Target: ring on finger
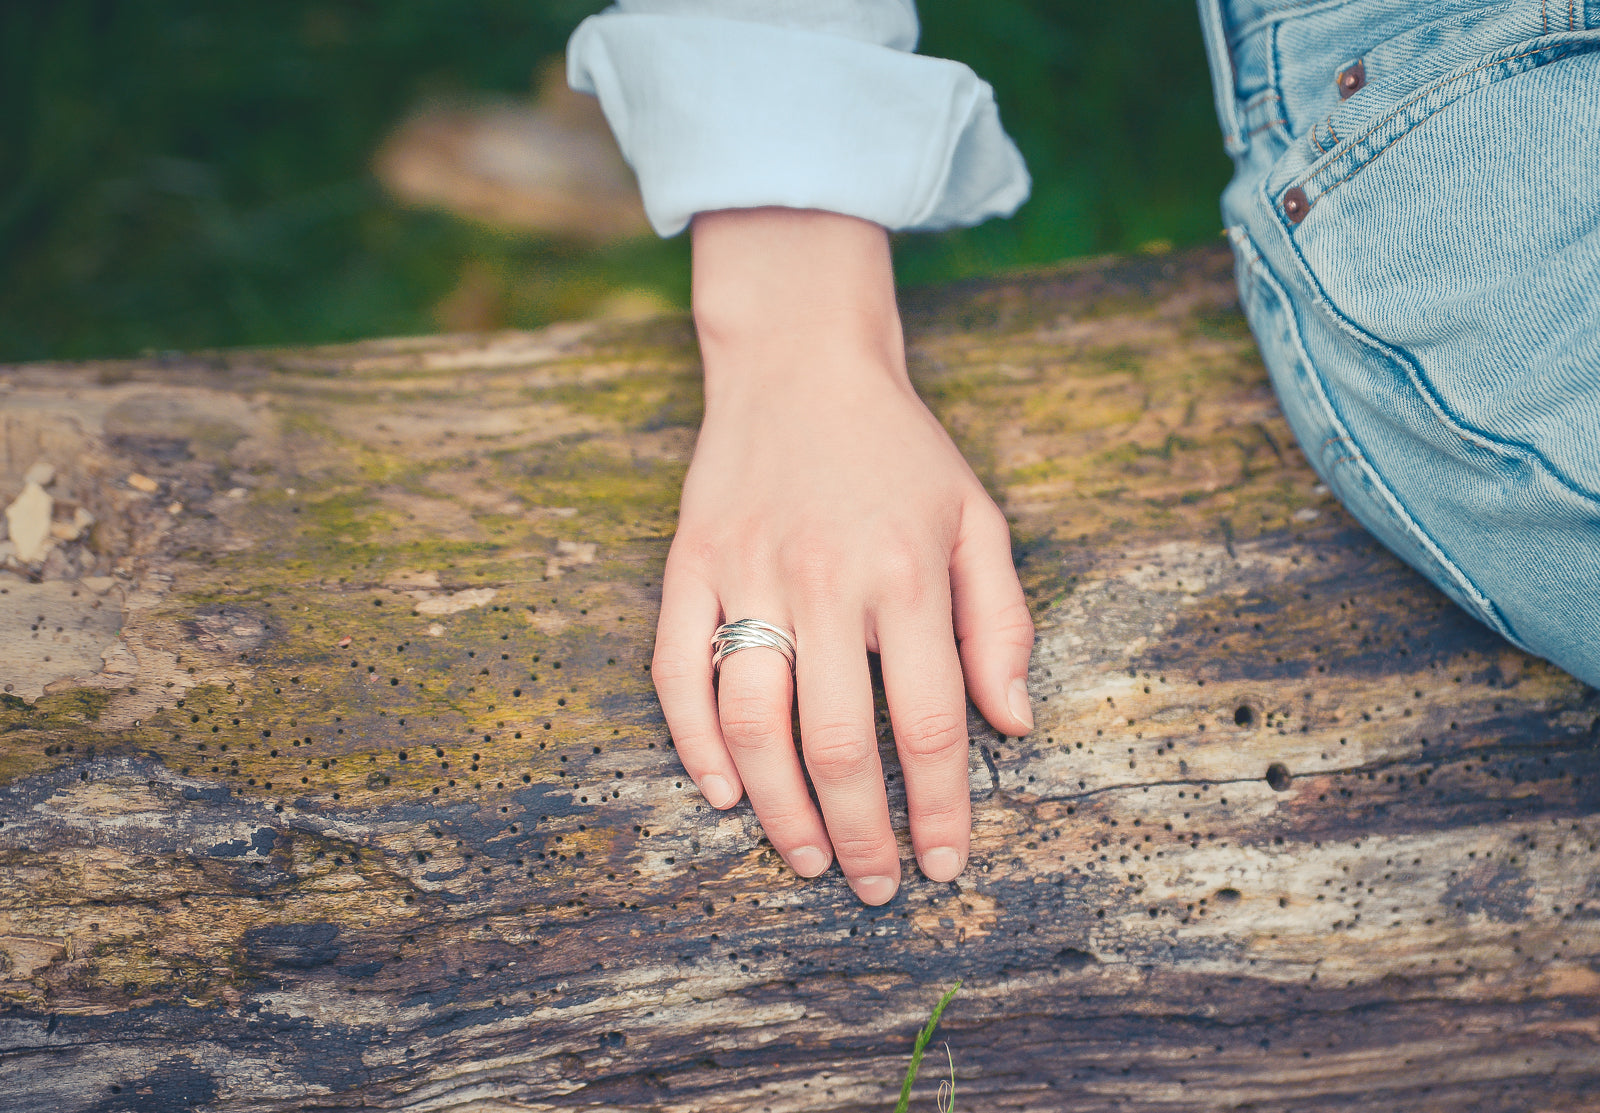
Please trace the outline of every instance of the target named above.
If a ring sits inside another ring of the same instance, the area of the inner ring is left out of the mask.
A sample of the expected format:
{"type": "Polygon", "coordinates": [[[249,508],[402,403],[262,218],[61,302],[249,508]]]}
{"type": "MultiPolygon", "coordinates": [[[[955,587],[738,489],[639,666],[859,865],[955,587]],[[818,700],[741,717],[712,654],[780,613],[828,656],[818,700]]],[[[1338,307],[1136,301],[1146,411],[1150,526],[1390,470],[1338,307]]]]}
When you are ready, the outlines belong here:
{"type": "Polygon", "coordinates": [[[785,656],[792,673],[795,667],[796,649],[793,637],[788,631],[760,620],[747,618],[723,624],[716,629],[711,640],[713,675],[717,673],[723,659],[732,653],[751,648],[764,648],[777,650],[785,656]]]}

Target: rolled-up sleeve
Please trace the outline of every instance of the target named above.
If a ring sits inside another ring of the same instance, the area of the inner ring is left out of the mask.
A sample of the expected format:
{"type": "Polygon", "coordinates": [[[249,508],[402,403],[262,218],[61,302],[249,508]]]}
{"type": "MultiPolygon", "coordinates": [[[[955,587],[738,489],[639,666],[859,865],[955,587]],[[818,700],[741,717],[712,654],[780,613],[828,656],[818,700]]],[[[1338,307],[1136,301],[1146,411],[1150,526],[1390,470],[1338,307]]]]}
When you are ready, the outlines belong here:
{"type": "Polygon", "coordinates": [[[1027,197],[1030,181],[1022,157],[1001,126],[991,87],[963,64],[914,54],[918,23],[910,0],[624,0],[580,24],[568,43],[568,75],[573,88],[596,96],[639,183],[651,225],[664,237],[680,233],[697,211],[768,206],[821,209],[857,216],[903,232],[966,226],[1013,212],[1027,197]]]}

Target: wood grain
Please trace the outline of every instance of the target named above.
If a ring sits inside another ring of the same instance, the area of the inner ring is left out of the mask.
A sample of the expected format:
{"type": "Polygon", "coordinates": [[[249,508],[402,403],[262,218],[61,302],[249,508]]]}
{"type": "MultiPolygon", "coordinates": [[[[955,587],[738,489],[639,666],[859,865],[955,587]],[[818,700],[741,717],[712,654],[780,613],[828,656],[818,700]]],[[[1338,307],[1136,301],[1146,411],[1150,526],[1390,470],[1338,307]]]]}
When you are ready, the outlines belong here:
{"type": "MultiPolygon", "coordinates": [[[[785,872],[745,808],[721,815],[701,804],[674,757],[647,674],[660,577],[700,406],[692,338],[684,319],[108,364],[0,368],[9,453],[46,452],[102,523],[55,580],[0,575],[9,667],[73,638],[72,607],[121,607],[117,623],[83,622],[103,668],[84,670],[83,642],[0,705],[0,1106],[18,1113],[131,1110],[881,1110],[891,1107],[915,1031],[944,988],[961,977],[911,1107],[930,1110],[947,1040],[960,1110],[1594,1110],[1600,1101],[1600,705],[1595,692],[1479,627],[1366,535],[1323,490],[1293,444],[1234,303],[1226,255],[1213,251],[1100,263],[907,295],[908,336],[915,381],[1007,511],[1040,635],[1031,671],[1039,729],[1002,739],[972,716],[973,867],[952,885],[908,879],[887,907],[863,908],[836,874],[806,883],[785,872]]],[[[898,768],[880,715],[885,767],[898,768]]]]}

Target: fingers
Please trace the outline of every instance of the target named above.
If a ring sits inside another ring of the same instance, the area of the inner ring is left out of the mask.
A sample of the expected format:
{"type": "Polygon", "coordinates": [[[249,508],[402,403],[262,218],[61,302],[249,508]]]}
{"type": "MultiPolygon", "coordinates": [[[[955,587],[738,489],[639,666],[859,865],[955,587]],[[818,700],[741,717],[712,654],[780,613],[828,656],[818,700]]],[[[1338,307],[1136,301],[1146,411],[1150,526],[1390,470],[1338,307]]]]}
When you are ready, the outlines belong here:
{"type": "MultiPolygon", "coordinates": [[[[721,732],[733,761],[739,768],[754,811],[775,850],[802,876],[811,877],[826,871],[833,857],[828,835],[808,790],[791,735],[792,684],[788,662],[779,652],[763,648],[748,648],[728,655],[721,663],[717,702],[721,732]]],[[[738,617],[766,616],[769,622],[781,612],[777,607],[726,609],[727,614],[738,617]]]]}
{"type": "Polygon", "coordinates": [[[720,809],[732,807],[742,796],[742,781],[722,737],[712,679],[709,645],[720,616],[717,598],[706,584],[674,563],[669,554],[663,582],[663,594],[651,672],[675,747],[685,768],[709,803],[720,809]]]}
{"type": "Polygon", "coordinates": [[[866,657],[864,633],[859,617],[832,615],[801,622],[797,642],[803,637],[797,663],[802,747],[836,856],[853,890],[866,904],[881,905],[892,897],[899,886],[899,856],[890,822],[873,717],[873,699],[866,657]]]}
{"type": "Polygon", "coordinates": [[[971,823],[968,772],[968,741],[965,694],[961,666],[952,634],[948,595],[940,590],[938,602],[878,622],[883,680],[905,782],[913,847],[924,874],[934,881],[952,881],[967,862],[971,823]]]}
{"type": "Polygon", "coordinates": [[[963,515],[961,531],[951,557],[950,572],[955,632],[968,690],[976,707],[988,722],[1004,734],[1021,735],[1033,730],[1033,720],[1026,682],[1034,638],[1033,624],[1012,560],[1008,526],[998,508],[988,501],[969,503],[963,515]]]}
{"type": "Polygon", "coordinates": [[[715,687],[710,666],[710,636],[723,618],[756,617],[786,625],[785,591],[762,593],[756,602],[718,597],[706,580],[669,559],[653,670],[664,711],[686,769],[715,807],[730,807],[745,793],[775,849],[803,877],[821,874],[835,856],[856,894],[869,905],[888,902],[899,887],[900,868],[877,749],[866,647],[875,642],[882,656],[885,689],[906,783],[914,850],[925,874],[936,882],[953,879],[966,865],[971,838],[964,684],[984,718],[1006,734],[1021,735],[1033,728],[1025,681],[1033,642],[1033,624],[1013,565],[1006,522],[990,501],[968,503],[947,569],[911,577],[901,559],[888,597],[853,608],[838,591],[815,593],[818,610],[796,614],[797,670],[793,680],[783,655],[767,649],[744,649],[725,658],[715,687]],[[804,771],[793,744],[790,708],[798,691],[804,771]],[[821,812],[807,789],[808,769],[821,812]],[[862,615],[876,613],[869,631],[862,615]]]}

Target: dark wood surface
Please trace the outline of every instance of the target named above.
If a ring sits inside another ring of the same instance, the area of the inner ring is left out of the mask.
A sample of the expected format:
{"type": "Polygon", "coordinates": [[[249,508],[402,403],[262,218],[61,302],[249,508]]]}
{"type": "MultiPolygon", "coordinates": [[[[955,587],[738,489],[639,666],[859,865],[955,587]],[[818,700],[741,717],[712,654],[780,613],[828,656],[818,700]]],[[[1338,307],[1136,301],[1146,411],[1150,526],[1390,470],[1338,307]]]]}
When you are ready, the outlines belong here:
{"type": "Polygon", "coordinates": [[[1595,692],[1489,634],[1381,548],[1323,490],[1292,442],[1235,305],[1227,256],[1213,251],[1100,263],[906,296],[915,381],[1008,513],[1040,635],[1031,672],[1039,729],[1017,741],[972,721],[973,866],[953,885],[908,879],[887,907],[863,908],[836,874],[808,883],[785,872],[745,808],[721,815],[704,806],[676,764],[647,673],[662,567],[700,404],[686,320],[91,365],[0,368],[7,498],[36,456],[57,466],[56,497],[90,507],[97,525],[29,575],[0,575],[0,930],[0,1108],[18,1113],[136,1110],[888,1110],[920,1021],[960,977],[911,1108],[931,1109],[948,1042],[959,1110],[1586,1110],[1600,1108],[1600,710],[1595,692]]]}

